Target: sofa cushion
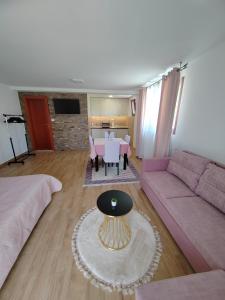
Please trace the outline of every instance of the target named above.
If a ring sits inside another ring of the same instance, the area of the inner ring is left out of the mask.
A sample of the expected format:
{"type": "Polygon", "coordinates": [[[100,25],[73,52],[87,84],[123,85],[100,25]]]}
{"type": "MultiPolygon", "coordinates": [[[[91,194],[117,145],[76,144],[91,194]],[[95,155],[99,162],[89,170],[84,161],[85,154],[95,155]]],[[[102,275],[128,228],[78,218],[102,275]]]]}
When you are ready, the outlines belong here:
{"type": "Polygon", "coordinates": [[[181,165],[197,174],[201,175],[205,170],[209,162],[209,159],[193,154],[187,152],[176,150],[173,155],[172,154],[171,160],[175,161],[181,165]]]}
{"type": "Polygon", "coordinates": [[[225,269],[225,218],[224,214],[204,200],[199,197],[183,197],[181,198],[166,199],[163,203],[166,208],[170,214],[174,219],[188,238],[199,252],[208,264],[212,269],[225,269]]]}
{"type": "Polygon", "coordinates": [[[173,174],[179,178],[186,184],[190,187],[192,191],[194,191],[198,183],[198,181],[201,175],[204,171],[206,167],[209,162],[209,160],[205,158],[192,154],[185,152],[176,150],[172,156],[168,166],[167,171],[173,174]]]}
{"type": "Polygon", "coordinates": [[[153,282],[149,284],[144,285],[136,290],[135,296],[136,296],[135,300],[163,300],[167,299],[176,300],[220,300],[224,299],[225,291],[225,272],[221,270],[212,271],[196,274],[192,274],[187,276],[183,276],[176,278],[169,279],[153,282]]]}
{"type": "Polygon", "coordinates": [[[195,196],[195,194],[179,179],[175,176],[171,174],[166,171],[158,171],[154,172],[145,172],[142,174],[142,178],[147,182],[155,193],[159,198],[163,197],[165,198],[184,197],[195,196]]]}
{"type": "Polygon", "coordinates": [[[170,160],[167,170],[167,171],[181,179],[192,191],[194,191],[198,183],[199,177],[199,175],[187,169],[174,161],[170,160]]]}
{"type": "Polygon", "coordinates": [[[225,213],[225,169],[222,168],[217,166],[213,163],[209,164],[206,170],[202,176],[201,177],[198,185],[196,189],[196,193],[216,207],[224,213],[225,213]]]}

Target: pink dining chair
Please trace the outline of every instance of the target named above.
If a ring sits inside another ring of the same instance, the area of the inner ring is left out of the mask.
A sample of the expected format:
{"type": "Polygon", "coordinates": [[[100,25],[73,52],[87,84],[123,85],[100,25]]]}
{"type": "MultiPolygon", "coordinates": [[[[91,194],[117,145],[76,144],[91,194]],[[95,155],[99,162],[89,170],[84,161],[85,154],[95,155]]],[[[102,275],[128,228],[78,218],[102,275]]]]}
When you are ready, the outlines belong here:
{"type": "Polygon", "coordinates": [[[111,138],[115,138],[115,132],[110,132],[109,137],[109,138],[113,139],[111,138]]]}
{"type": "Polygon", "coordinates": [[[103,158],[105,165],[105,176],[107,176],[107,165],[111,163],[116,163],[117,169],[117,175],[119,175],[119,161],[120,147],[120,143],[117,141],[110,140],[106,140],[105,143],[105,153],[103,157],[103,158]]]}
{"type": "Polygon", "coordinates": [[[104,137],[105,139],[109,139],[109,131],[105,131],[104,133],[104,137]]]}
{"type": "Polygon", "coordinates": [[[94,164],[93,161],[95,159],[96,155],[96,153],[93,140],[92,136],[89,135],[89,140],[90,152],[91,166],[93,167],[94,164]]]}
{"type": "Polygon", "coordinates": [[[130,146],[130,141],[131,137],[129,135],[125,135],[124,139],[130,146]]]}

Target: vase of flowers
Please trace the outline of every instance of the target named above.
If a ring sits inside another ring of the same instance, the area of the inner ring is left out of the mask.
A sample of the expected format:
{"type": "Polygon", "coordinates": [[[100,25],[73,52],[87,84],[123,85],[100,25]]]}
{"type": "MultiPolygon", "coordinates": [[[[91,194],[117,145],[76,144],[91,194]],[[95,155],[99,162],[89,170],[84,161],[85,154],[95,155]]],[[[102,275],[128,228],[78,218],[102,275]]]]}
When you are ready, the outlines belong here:
{"type": "Polygon", "coordinates": [[[115,208],[117,206],[117,202],[118,202],[116,198],[112,198],[111,201],[112,208],[115,208]]]}

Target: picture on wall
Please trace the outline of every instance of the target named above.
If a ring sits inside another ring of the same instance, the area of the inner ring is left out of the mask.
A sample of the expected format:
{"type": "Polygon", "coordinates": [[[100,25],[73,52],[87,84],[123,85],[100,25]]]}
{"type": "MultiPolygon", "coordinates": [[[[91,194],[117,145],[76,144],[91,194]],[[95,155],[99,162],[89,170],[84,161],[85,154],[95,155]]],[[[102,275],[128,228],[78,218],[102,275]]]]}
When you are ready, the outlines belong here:
{"type": "Polygon", "coordinates": [[[136,102],[134,98],[132,101],[131,99],[131,110],[132,116],[135,116],[136,112],[136,102]]]}

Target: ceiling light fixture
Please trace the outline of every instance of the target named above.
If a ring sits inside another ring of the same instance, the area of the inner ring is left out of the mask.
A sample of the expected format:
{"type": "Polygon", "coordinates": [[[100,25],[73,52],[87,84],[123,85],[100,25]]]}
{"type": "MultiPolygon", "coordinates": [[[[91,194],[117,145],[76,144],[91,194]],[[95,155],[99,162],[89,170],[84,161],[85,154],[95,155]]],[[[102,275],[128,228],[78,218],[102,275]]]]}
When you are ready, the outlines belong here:
{"type": "Polygon", "coordinates": [[[83,84],[84,82],[84,80],[83,79],[71,78],[71,81],[74,83],[79,84],[83,84]]]}

